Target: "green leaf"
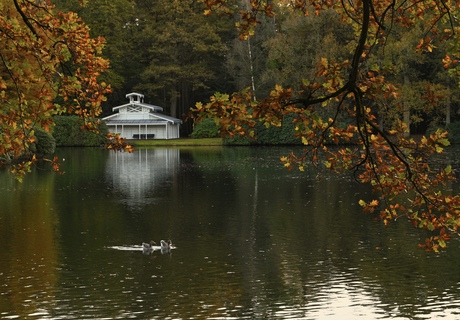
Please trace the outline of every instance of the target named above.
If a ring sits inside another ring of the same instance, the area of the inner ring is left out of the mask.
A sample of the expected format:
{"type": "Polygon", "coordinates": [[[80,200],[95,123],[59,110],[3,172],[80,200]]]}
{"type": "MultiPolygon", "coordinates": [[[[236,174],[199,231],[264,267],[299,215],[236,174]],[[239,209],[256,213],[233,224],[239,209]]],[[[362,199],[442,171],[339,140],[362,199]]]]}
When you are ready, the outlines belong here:
{"type": "Polygon", "coordinates": [[[449,146],[450,144],[449,140],[447,139],[439,139],[438,142],[439,143],[444,146],[449,146]]]}
{"type": "Polygon", "coordinates": [[[446,242],[444,240],[440,239],[439,241],[438,239],[439,246],[442,248],[446,248],[446,242]]]}
{"type": "Polygon", "coordinates": [[[453,166],[449,165],[445,168],[445,172],[448,174],[450,174],[452,171],[452,167],[453,166]]]}

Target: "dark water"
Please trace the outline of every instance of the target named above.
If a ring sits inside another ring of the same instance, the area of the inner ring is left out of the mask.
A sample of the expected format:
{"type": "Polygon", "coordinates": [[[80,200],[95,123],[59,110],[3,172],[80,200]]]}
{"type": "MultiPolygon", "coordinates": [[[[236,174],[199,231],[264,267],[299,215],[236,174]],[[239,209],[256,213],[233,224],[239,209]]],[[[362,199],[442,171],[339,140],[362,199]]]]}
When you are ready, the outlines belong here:
{"type": "Polygon", "coordinates": [[[279,163],[279,157],[288,153],[288,148],[156,148],[129,154],[113,153],[104,150],[80,149],[59,150],[59,156],[64,157],[62,168],[64,175],[57,175],[45,170],[35,170],[20,185],[3,172],[0,179],[0,319],[339,319],[460,319],[460,250],[458,241],[454,240],[447,251],[439,255],[426,253],[416,246],[426,235],[412,229],[403,219],[386,228],[361,211],[357,200],[370,198],[369,190],[346,177],[331,176],[325,172],[289,172],[279,163]],[[141,243],[150,240],[171,239],[177,247],[168,255],[157,251],[145,256],[138,248],[141,243]]]}

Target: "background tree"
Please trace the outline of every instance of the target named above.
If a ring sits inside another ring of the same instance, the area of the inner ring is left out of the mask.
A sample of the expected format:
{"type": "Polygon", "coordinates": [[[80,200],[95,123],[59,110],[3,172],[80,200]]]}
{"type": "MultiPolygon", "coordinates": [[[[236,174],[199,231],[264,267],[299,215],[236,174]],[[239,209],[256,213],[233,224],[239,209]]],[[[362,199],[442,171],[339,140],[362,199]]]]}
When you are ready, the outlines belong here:
{"type": "MultiPolygon", "coordinates": [[[[230,48],[226,58],[224,67],[232,80],[233,90],[239,91],[249,87],[254,98],[258,96],[267,96],[271,88],[275,83],[272,78],[266,77],[264,75],[268,63],[269,47],[266,45],[269,40],[275,36],[277,28],[278,21],[270,18],[262,17],[259,24],[258,32],[248,37],[242,37],[235,31],[232,41],[228,44],[230,48]]],[[[249,2],[245,0],[237,1],[237,6],[243,10],[248,10],[249,2]]],[[[236,24],[241,23],[241,15],[236,13],[232,16],[236,24]]]]}
{"type": "Polygon", "coordinates": [[[424,38],[423,22],[418,21],[409,34],[403,27],[395,26],[385,45],[375,47],[381,53],[370,57],[367,64],[370,70],[379,70],[380,73],[384,72],[387,79],[398,86],[400,95],[395,99],[389,99],[383,98],[369,103],[378,117],[381,130],[391,129],[394,123],[402,120],[412,133],[420,134],[426,132],[428,125],[434,128],[445,127],[447,115],[450,111],[452,102],[450,98],[456,86],[445,70],[442,65],[442,58],[447,54],[443,42],[435,39],[430,40],[432,45],[429,50],[413,50],[419,45],[420,39],[424,38]],[[436,95],[436,99],[427,100],[426,96],[436,95]]]}
{"type": "MultiPolygon", "coordinates": [[[[304,154],[292,154],[282,158],[287,168],[296,164],[301,171],[307,163],[323,163],[332,170],[353,170],[357,179],[373,186],[379,197],[369,202],[359,201],[367,212],[378,211],[385,224],[404,216],[416,227],[435,232],[426,241],[424,245],[429,251],[445,247],[452,233],[456,234],[460,223],[460,197],[448,193],[443,187],[447,180],[454,179],[452,167],[432,168],[427,160],[434,153],[440,153],[448,143],[445,132],[438,131],[417,141],[407,136],[408,125],[399,119],[383,132],[373,109],[380,108],[376,103],[401,99],[401,89],[406,91],[405,98],[398,103],[404,109],[404,104],[417,105],[420,101],[409,101],[409,89],[401,86],[410,84],[410,69],[405,69],[409,61],[401,61],[402,84],[392,80],[392,75],[383,67],[368,64],[374,58],[379,61],[384,60],[385,50],[378,50],[397,40],[392,38],[394,30],[419,33],[419,22],[423,20],[420,33],[424,35],[412,49],[414,53],[433,52],[434,46],[433,39],[457,43],[459,27],[455,18],[458,13],[460,4],[453,1],[424,0],[420,1],[368,0],[349,2],[308,0],[290,4],[297,10],[308,17],[312,11],[319,17],[328,10],[334,10],[337,14],[337,22],[352,28],[354,38],[352,50],[345,47],[345,56],[335,57],[322,56],[317,61],[314,77],[303,82],[300,90],[276,86],[267,98],[254,101],[250,92],[235,93],[231,96],[216,94],[208,104],[196,104],[197,118],[212,117],[219,123],[224,134],[235,135],[253,135],[253,131],[247,129],[255,126],[259,120],[269,125],[280,126],[283,115],[294,114],[297,132],[306,146],[304,154]],[[327,137],[333,141],[358,139],[359,147],[330,148],[326,145],[327,137]],[[338,118],[344,115],[353,119],[353,124],[345,128],[338,126],[338,118]],[[334,110],[333,116],[325,117],[321,111],[325,108],[334,110]]],[[[246,19],[238,26],[243,35],[251,34],[257,26],[259,15],[274,16],[273,3],[252,0],[250,9],[241,14],[246,19]]],[[[204,1],[210,9],[225,6],[225,0],[204,1]]],[[[422,97],[425,105],[435,105],[435,95],[426,94],[422,97]]],[[[458,62],[449,55],[443,59],[446,68],[458,62]]],[[[458,44],[451,47],[458,49],[458,44]]]]}
{"type": "Polygon", "coordinates": [[[180,1],[156,1],[145,1],[142,5],[143,14],[139,22],[143,39],[150,41],[143,49],[143,59],[145,66],[139,76],[139,83],[134,86],[135,90],[142,92],[155,102],[164,107],[169,114],[174,117],[182,117],[189,112],[189,108],[194,104],[194,96],[207,90],[211,82],[219,81],[216,67],[221,65],[220,61],[227,49],[219,34],[219,30],[221,22],[215,19],[206,20],[202,13],[203,5],[192,0],[180,1]]]}

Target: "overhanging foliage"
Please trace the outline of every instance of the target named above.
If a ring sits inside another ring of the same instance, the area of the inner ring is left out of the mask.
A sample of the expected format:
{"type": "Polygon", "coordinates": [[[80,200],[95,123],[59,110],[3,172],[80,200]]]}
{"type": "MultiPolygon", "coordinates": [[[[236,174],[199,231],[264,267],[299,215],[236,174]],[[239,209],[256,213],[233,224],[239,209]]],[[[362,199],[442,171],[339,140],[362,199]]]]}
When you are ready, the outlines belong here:
{"type": "MultiPolygon", "coordinates": [[[[429,167],[428,160],[432,154],[441,153],[449,143],[446,137],[447,133],[440,130],[417,141],[408,136],[408,126],[411,106],[422,103],[430,108],[438,106],[439,97],[428,85],[425,92],[415,99],[417,93],[408,94],[401,90],[410,83],[410,74],[404,71],[409,61],[400,63],[402,82],[394,81],[394,66],[385,64],[385,49],[404,35],[412,33],[422,35],[410,49],[420,55],[432,53],[438,45],[446,46],[446,54],[442,59],[446,73],[458,75],[458,60],[451,57],[458,57],[460,27],[456,18],[460,10],[459,2],[426,0],[418,1],[365,0],[361,1],[280,1],[271,4],[261,1],[251,1],[248,9],[241,11],[241,21],[238,26],[242,39],[248,39],[255,31],[261,15],[271,17],[283,11],[296,11],[306,16],[320,16],[329,10],[333,10],[339,22],[352,28],[355,34],[346,57],[321,56],[316,62],[316,72],[303,80],[300,89],[287,88],[277,85],[266,99],[255,100],[249,90],[229,95],[215,94],[209,103],[198,103],[193,113],[197,120],[207,117],[218,119],[223,135],[253,137],[256,124],[260,121],[272,126],[279,126],[284,114],[295,114],[296,131],[305,145],[305,153],[293,154],[281,158],[287,168],[296,166],[302,171],[307,164],[322,165],[335,171],[352,170],[361,183],[370,183],[376,191],[377,198],[369,202],[359,201],[366,212],[377,212],[386,224],[404,216],[416,227],[434,232],[423,245],[426,249],[436,251],[445,247],[452,234],[457,234],[460,223],[460,197],[444,191],[445,183],[455,178],[451,167],[436,169],[429,167]],[[325,143],[329,140],[336,141],[359,141],[355,147],[329,148],[325,143]],[[384,114],[375,111],[386,109],[393,113],[392,120],[385,128],[380,121],[384,114]],[[338,126],[338,119],[345,116],[353,119],[353,123],[345,128],[338,126]],[[401,195],[405,195],[406,200],[401,202],[401,195]]],[[[223,0],[211,1],[204,0],[208,7],[207,14],[217,11],[232,12],[228,2],[223,0]]]]}

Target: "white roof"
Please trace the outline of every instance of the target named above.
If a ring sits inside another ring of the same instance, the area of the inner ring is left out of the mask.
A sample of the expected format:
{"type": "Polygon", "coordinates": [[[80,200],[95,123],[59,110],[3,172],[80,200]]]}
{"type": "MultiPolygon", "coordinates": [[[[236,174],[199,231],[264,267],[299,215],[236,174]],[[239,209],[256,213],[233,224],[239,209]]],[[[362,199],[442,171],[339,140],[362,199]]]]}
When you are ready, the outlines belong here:
{"type": "MultiPolygon", "coordinates": [[[[108,124],[140,124],[153,123],[151,124],[169,122],[175,124],[181,124],[183,120],[159,113],[163,111],[163,108],[159,106],[148,104],[143,102],[144,95],[137,93],[130,93],[125,96],[131,101],[129,103],[114,107],[112,109],[114,112],[120,109],[129,107],[130,106],[134,106],[149,109],[148,116],[149,119],[116,119],[120,117],[120,113],[116,113],[112,115],[102,118],[108,124]]],[[[143,113],[144,115],[147,113],[143,113]]]]}
{"type": "Polygon", "coordinates": [[[163,110],[163,108],[158,106],[145,103],[135,102],[134,103],[130,103],[114,107],[112,110],[115,111],[121,108],[123,108],[131,105],[144,107],[149,109],[154,112],[162,112],[163,110]]]}
{"type": "Polygon", "coordinates": [[[138,124],[157,124],[164,123],[168,122],[174,124],[182,124],[182,120],[172,117],[160,114],[150,115],[149,119],[117,119],[119,115],[120,114],[115,114],[101,119],[105,121],[107,125],[124,124],[129,124],[133,125],[138,124]]]}

